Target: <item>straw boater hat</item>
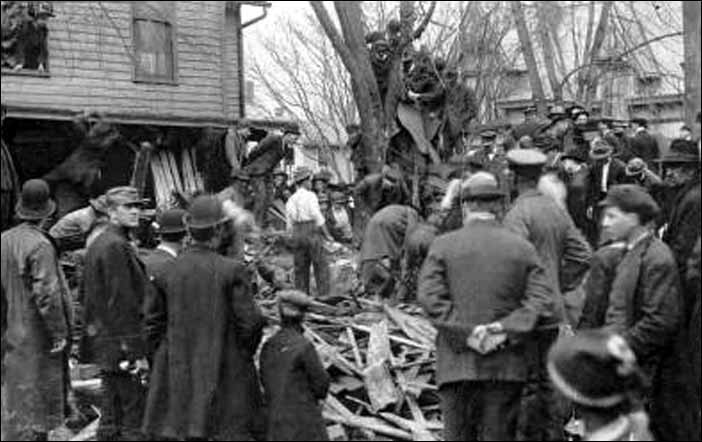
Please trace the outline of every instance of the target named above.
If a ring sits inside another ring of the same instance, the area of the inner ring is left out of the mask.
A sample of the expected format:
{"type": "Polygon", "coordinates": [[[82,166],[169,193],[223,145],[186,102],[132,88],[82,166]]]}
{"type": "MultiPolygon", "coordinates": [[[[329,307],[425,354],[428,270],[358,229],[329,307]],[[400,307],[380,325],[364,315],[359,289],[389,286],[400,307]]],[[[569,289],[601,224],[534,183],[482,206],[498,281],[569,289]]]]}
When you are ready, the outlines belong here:
{"type": "Polygon", "coordinates": [[[50,192],[48,184],[43,179],[32,179],[25,182],[22,188],[20,199],[15,208],[16,214],[19,219],[28,221],[45,219],[54,213],[56,209],[56,203],[50,197],[50,192]]]}

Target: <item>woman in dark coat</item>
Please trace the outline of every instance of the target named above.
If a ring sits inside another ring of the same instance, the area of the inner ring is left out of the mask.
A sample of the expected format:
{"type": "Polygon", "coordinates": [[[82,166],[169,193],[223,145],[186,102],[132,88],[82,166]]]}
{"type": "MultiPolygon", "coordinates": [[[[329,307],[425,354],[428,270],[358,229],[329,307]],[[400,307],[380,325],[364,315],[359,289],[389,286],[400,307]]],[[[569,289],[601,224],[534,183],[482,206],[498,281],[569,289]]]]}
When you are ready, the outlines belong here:
{"type": "Polygon", "coordinates": [[[305,308],[310,302],[309,298],[301,292],[291,290],[279,293],[282,329],[263,345],[260,358],[261,376],[268,412],[266,439],[270,441],[316,441],[329,440],[319,404],[326,396],[329,388],[330,378],[320,361],[313,344],[304,337],[301,324],[305,308]]]}

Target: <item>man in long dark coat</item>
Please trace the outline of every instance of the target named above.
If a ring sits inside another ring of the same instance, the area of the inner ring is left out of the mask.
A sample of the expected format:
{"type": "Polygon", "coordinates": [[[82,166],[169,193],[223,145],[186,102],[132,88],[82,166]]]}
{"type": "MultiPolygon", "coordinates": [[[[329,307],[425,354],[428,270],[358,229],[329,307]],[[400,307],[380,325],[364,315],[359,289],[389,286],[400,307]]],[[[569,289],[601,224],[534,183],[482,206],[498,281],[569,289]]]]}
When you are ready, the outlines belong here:
{"type": "Polygon", "coordinates": [[[539,322],[553,315],[554,304],[551,285],[534,248],[529,242],[501,226],[495,215],[501,212],[504,195],[493,178],[491,183],[472,181],[463,194],[465,227],[441,236],[433,242],[419,278],[418,299],[437,326],[437,377],[447,440],[515,440],[519,401],[528,372],[523,334],[533,331],[539,322]],[[488,335],[505,338],[510,341],[505,349],[499,349],[487,339],[488,335]]]}
{"type": "Polygon", "coordinates": [[[49,186],[42,180],[30,180],[24,184],[20,201],[15,213],[23,223],[3,233],[1,237],[2,291],[2,331],[3,435],[9,440],[47,440],[48,431],[63,424],[66,401],[67,367],[66,347],[70,329],[70,315],[67,286],[58,262],[57,253],[47,233],[39,225],[54,212],[56,206],[49,198],[49,186]]]}
{"type": "Polygon", "coordinates": [[[143,201],[134,187],[116,187],[106,193],[110,223],[106,230],[95,239],[87,251],[85,262],[83,295],[84,317],[86,340],[81,352],[82,357],[95,362],[100,368],[104,391],[98,438],[108,440],[138,440],[142,438],[140,430],[145,392],[138,377],[135,373],[146,369],[145,348],[142,336],[142,309],[148,281],[144,268],[131,241],[130,232],[138,227],[141,208],[143,201]]]}
{"type": "MultiPolygon", "coordinates": [[[[183,218],[187,212],[180,209],[171,209],[163,212],[157,219],[157,229],[160,239],[158,246],[154,249],[142,254],[141,258],[144,263],[147,275],[150,281],[154,281],[158,275],[162,275],[168,270],[182,250],[184,238],[187,232],[183,218]]],[[[150,364],[166,332],[166,300],[161,291],[156,290],[154,284],[149,284],[144,303],[144,313],[145,317],[144,330],[147,347],[147,353],[150,364]]]]}
{"type": "Polygon", "coordinates": [[[260,359],[261,381],[264,388],[267,408],[266,440],[309,441],[329,440],[319,402],[326,397],[330,383],[330,378],[321,362],[313,344],[303,336],[302,322],[304,313],[312,302],[310,297],[299,291],[287,290],[279,293],[279,310],[282,328],[262,346],[260,359]]]}
{"type": "Polygon", "coordinates": [[[533,357],[531,378],[523,399],[524,411],[521,416],[524,420],[520,425],[520,430],[527,440],[562,440],[562,432],[566,411],[556,399],[558,398],[548,377],[546,366],[547,352],[558,336],[560,326],[565,324],[565,299],[561,294],[575,289],[588,269],[592,251],[583,235],[575,226],[567,211],[559,206],[552,197],[542,194],[537,187],[538,180],[546,160],[546,156],[538,151],[523,149],[509,151],[507,156],[516,176],[519,196],[505,216],[504,226],[533,244],[544,266],[556,307],[556,315],[549,318],[548,322],[542,323],[536,335],[530,352],[533,357]]]}
{"type": "MultiPolygon", "coordinates": [[[[670,249],[656,237],[647,225],[658,215],[659,208],[651,196],[641,187],[634,185],[620,185],[612,188],[602,204],[605,209],[602,224],[604,232],[613,239],[627,241],[627,251],[619,265],[609,296],[609,303],[604,326],[622,335],[634,352],[638,361],[651,383],[651,387],[646,395],[651,417],[651,429],[657,440],[680,440],[695,418],[691,413],[689,376],[686,365],[679,365],[674,353],[682,351],[676,344],[676,336],[682,325],[680,286],[678,270],[670,249]],[[673,365],[684,370],[679,372],[670,372],[673,365]]],[[[690,440],[688,435],[681,440],[690,440]]]]}
{"type": "Polygon", "coordinates": [[[184,250],[164,274],[156,275],[154,285],[167,299],[166,314],[155,312],[167,319],[165,339],[155,357],[143,426],[146,434],[175,439],[251,440],[260,438],[263,427],[261,408],[262,400],[253,357],[262,337],[264,320],[252,297],[249,273],[240,262],[217,254],[217,242],[221,239],[226,216],[216,197],[202,196],[195,199],[189,209],[186,222],[194,243],[184,250]]]}

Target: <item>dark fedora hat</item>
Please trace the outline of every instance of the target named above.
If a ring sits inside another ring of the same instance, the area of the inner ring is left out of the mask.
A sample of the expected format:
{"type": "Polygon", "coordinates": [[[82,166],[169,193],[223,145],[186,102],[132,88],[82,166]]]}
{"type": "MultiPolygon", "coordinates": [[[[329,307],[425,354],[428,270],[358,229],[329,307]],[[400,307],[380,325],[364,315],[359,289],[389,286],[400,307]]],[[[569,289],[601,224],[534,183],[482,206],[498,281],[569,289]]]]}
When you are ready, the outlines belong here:
{"type": "Polygon", "coordinates": [[[16,214],[19,219],[24,220],[41,220],[53,214],[56,208],[56,203],[50,197],[50,190],[47,182],[41,179],[32,179],[25,182],[22,188],[20,199],[16,206],[16,214]]]}
{"type": "Polygon", "coordinates": [[[202,195],[195,198],[191,205],[187,213],[184,217],[184,221],[188,228],[193,229],[205,229],[214,227],[224,222],[228,219],[224,211],[221,203],[217,197],[212,195],[202,195]]]}
{"type": "Polygon", "coordinates": [[[669,151],[661,158],[654,161],[656,161],[665,164],[671,164],[696,163],[700,163],[700,156],[697,145],[692,141],[681,139],[676,139],[671,143],[669,151]]]}

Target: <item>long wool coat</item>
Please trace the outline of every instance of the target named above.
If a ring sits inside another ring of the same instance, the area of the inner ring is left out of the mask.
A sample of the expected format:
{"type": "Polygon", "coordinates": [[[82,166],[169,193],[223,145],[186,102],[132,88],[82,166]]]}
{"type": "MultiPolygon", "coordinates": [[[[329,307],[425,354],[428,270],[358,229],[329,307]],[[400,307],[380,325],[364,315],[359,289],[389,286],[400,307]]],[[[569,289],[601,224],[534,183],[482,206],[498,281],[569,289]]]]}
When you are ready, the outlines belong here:
{"type": "Polygon", "coordinates": [[[325,398],[329,388],[330,378],[320,361],[312,343],[305,339],[300,330],[289,327],[285,327],[263,345],[260,358],[261,380],[264,388],[268,414],[266,428],[266,440],[317,441],[329,439],[322,416],[319,401],[325,398]]]}
{"type": "Polygon", "coordinates": [[[3,233],[1,241],[2,287],[2,351],[3,367],[2,380],[7,390],[2,406],[11,413],[9,421],[11,427],[46,432],[62,423],[64,415],[66,376],[66,361],[64,353],[50,354],[53,340],[68,339],[71,318],[68,297],[68,289],[59,266],[55,249],[48,237],[36,227],[25,223],[3,233]]]}
{"type": "Polygon", "coordinates": [[[194,245],[184,251],[163,274],[155,275],[154,285],[165,296],[167,314],[161,316],[167,318],[166,334],[155,355],[144,421],[144,431],[148,434],[178,439],[207,437],[223,440],[250,440],[261,435],[263,424],[261,409],[262,401],[253,356],[261,339],[264,320],[252,297],[249,274],[241,264],[202,246],[194,245]]]}

